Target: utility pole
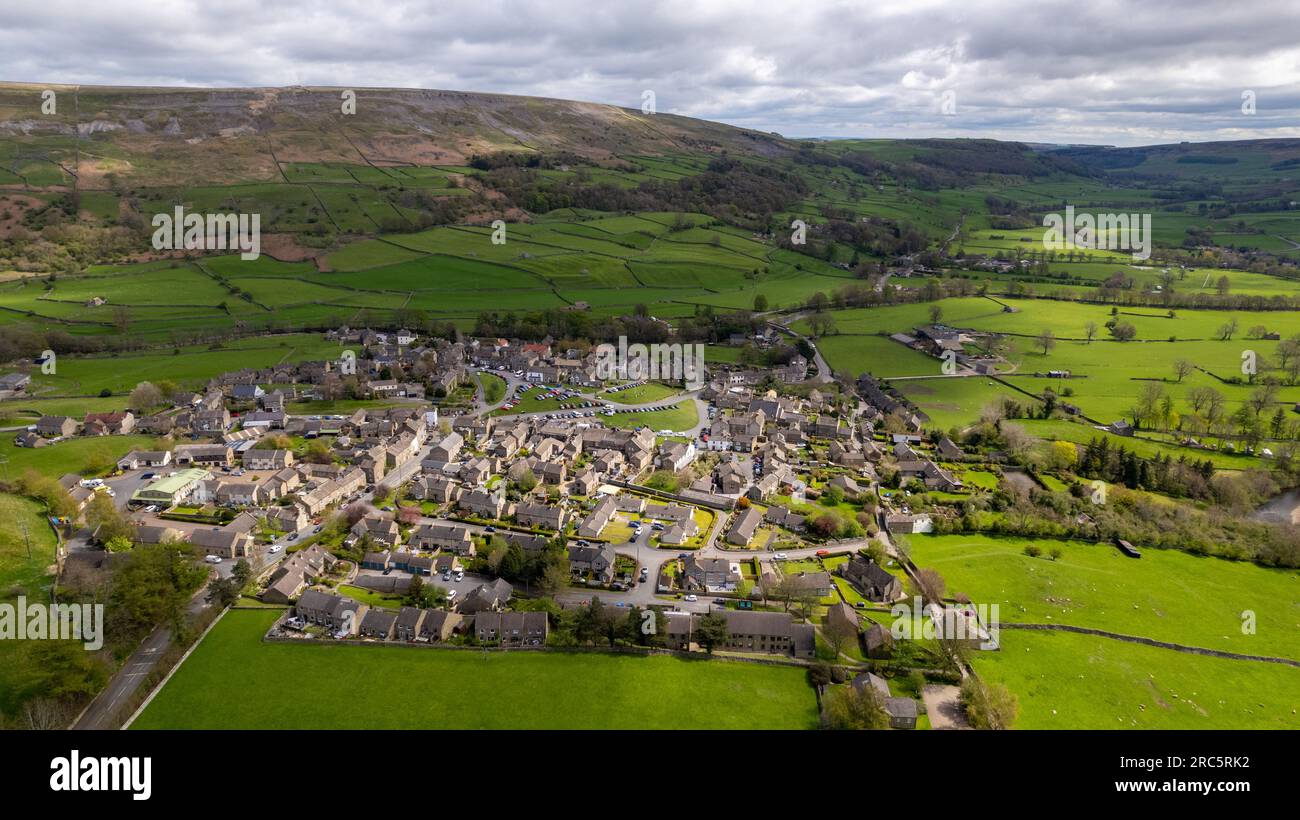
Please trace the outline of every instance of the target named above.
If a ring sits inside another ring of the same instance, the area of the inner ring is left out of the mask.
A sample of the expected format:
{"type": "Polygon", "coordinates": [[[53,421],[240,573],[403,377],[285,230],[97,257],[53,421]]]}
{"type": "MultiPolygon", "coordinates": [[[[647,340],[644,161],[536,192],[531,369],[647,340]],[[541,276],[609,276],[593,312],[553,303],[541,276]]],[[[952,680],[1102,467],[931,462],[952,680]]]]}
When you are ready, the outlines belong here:
{"type": "Polygon", "coordinates": [[[32,560],[32,551],[29,530],[27,522],[21,518],[18,523],[22,531],[26,545],[28,559],[32,560]]]}

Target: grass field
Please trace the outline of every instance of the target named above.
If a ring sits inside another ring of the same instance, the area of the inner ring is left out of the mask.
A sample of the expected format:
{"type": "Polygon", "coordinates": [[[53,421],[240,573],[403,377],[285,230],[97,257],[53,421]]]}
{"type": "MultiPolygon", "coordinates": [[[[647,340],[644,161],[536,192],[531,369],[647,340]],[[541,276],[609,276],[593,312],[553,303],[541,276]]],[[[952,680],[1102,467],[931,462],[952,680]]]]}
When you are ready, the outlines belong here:
{"type": "Polygon", "coordinates": [[[980,677],[1003,683],[1017,695],[1021,709],[1016,729],[1295,729],[1300,722],[1295,713],[1296,669],[1282,665],[1231,660],[1175,652],[1086,635],[1004,631],[1002,651],[974,653],[973,663],[980,677]]]}
{"type": "Polygon", "coordinates": [[[0,599],[6,599],[22,593],[35,598],[48,581],[47,568],[54,564],[55,535],[46,521],[41,506],[30,499],[0,492],[0,599]],[[27,541],[23,534],[22,525],[26,525],[32,554],[28,555],[27,541]]]}
{"type": "Polygon", "coordinates": [[[132,726],[139,729],[212,728],[534,728],[624,728],[757,728],[808,729],[816,726],[816,700],[802,670],[722,661],[542,652],[487,653],[419,648],[263,644],[260,639],[277,612],[229,611],[132,726]],[[245,697],[229,698],[230,690],[248,693],[245,697]]]}
{"type": "Polygon", "coordinates": [[[114,467],[117,459],[134,449],[148,449],[156,439],[150,436],[132,434],[95,437],[72,438],[39,448],[23,448],[15,446],[11,435],[0,435],[0,459],[6,459],[5,468],[10,476],[17,477],[27,468],[33,468],[45,475],[57,478],[66,473],[77,473],[87,475],[101,473],[114,467]]]}
{"type": "MultiPolygon", "coordinates": [[[[998,604],[1004,622],[1067,624],[1236,653],[1278,656],[1300,660],[1300,573],[1169,550],[1145,549],[1140,560],[1126,558],[1110,545],[974,535],[928,536],[907,536],[915,564],[935,569],[947,580],[949,591],[969,594],[976,603],[998,604]],[[1022,550],[1029,544],[1063,550],[1060,560],[1027,557],[1022,550]],[[1257,634],[1242,634],[1242,612],[1255,612],[1257,634]]],[[[1003,633],[1009,641],[1017,641],[1022,632],[1003,633]]]]}
{"type": "MultiPolygon", "coordinates": [[[[912,556],[918,565],[938,570],[952,592],[968,593],[976,603],[999,604],[1001,622],[1075,625],[1205,648],[1300,659],[1300,574],[1170,551],[1145,549],[1140,560],[1127,559],[1107,545],[965,535],[908,537],[912,556]],[[1024,556],[1025,545],[1062,549],[1060,560],[1024,556]],[[1255,612],[1257,634],[1242,634],[1242,613],[1255,612]]],[[[1194,655],[1095,636],[1002,629],[1000,651],[974,653],[972,659],[980,676],[1005,683],[1018,695],[1023,712],[1016,728],[1294,728],[1294,668],[1278,664],[1194,655]]]]}

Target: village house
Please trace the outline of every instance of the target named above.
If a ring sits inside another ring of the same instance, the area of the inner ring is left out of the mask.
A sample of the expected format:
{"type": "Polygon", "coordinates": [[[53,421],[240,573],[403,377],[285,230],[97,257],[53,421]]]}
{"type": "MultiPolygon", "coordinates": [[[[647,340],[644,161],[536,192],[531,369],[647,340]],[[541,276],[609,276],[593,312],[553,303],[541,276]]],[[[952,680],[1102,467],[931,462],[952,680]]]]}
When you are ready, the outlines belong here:
{"type": "Polygon", "coordinates": [[[291,466],[294,460],[294,456],[292,450],[282,449],[269,450],[259,449],[251,449],[243,452],[241,459],[244,467],[251,470],[279,470],[291,466]]]}
{"type": "Polygon", "coordinates": [[[363,616],[358,631],[359,635],[364,638],[385,641],[394,636],[397,613],[382,608],[370,608],[363,616]]]}
{"type": "Polygon", "coordinates": [[[532,502],[524,502],[517,506],[515,513],[515,519],[518,524],[529,527],[550,529],[558,531],[564,528],[567,517],[567,513],[562,507],[532,502]]]}
{"type": "Polygon", "coordinates": [[[192,531],[188,540],[206,554],[219,556],[223,558],[246,558],[253,543],[253,537],[245,532],[234,531],[229,528],[202,528],[192,531]]]}
{"type": "Polygon", "coordinates": [[[598,502],[591,512],[583,520],[577,527],[577,535],[581,538],[597,538],[614,517],[617,511],[617,505],[613,496],[607,496],[598,502]]]}
{"type": "Polygon", "coordinates": [[[506,605],[513,593],[513,586],[503,579],[499,578],[493,581],[482,584],[470,592],[457,606],[458,611],[464,615],[475,615],[486,612],[499,610],[506,605]]]}
{"type": "Polygon", "coordinates": [[[870,559],[859,555],[855,556],[839,567],[839,573],[864,597],[873,602],[891,602],[899,598],[903,593],[903,587],[900,580],[870,559]]]}
{"type": "Polygon", "coordinates": [[[734,516],[731,526],[726,535],[727,542],[737,546],[746,546],[753,538],[763,519],[763,513],[756,508],[750,507],[741,511],[734,516]]]}
{"type": "Polygon", "coordinates": [[[474,555],[474,548],[470,530],[465,526],[435,522],[422,524],[410,533],[409,544],[412,548],[432,551],[447,549],[459,555],[474,555]]]}
{"type": "Polygon", "coordinates": [[[603,583],[609,584],[613,579],[616,556],[612,547],[607,544],[585,546],[573,545],[568,548],[568,554],[571,573],[576,575],[589,573],[603,583]]]}
{"type": "Polygon", "coordinates": [[[528,646],[538,647],[545,644],[549,630],[548,618],[545,612],[531,611],[529,612],[483,612],[475,616],[474,623],[475,634],[480,643],[519,647],[528,646]]]}
{"type": "Polygon", "coordinates": [[[684,574],[689,584],[710,592],[733,591],[742,580],[739,564],[728,558],[700,558],[694,554],[684,560],[684,574]]]}
{"type": "Polygon", "coordinates": [[[129,410],[103,413],[88,413],[83,420],[83,435],[122,435],[129,434],[135,428],[135,417],[129,410]]]}
{"type": "Polygon", "coordinates": [[[425,642],[439,642],[448,640],[454,633],[459,631],[464,621],[463,617],[458,613],[435,609],[425,609],[418,631],[417,640],[425,642]]]}
{"type": "Polygon", "coordinates": [[[295,614],[306,622],[327,628],[333,631],[345,631],[349,634],[355,634],[368,607],[349,598],[308,588],[295,603],[295,614]]]}
{"type": "Polygon", "coordinates": [[[389,547],[394,547],[400,542],[401,538],[400,530],[396,522],[390,518],[375,514],[371,514],[363,517],[354,524],[349,533],[349,543],[355,543],[364,539],[368,536],[371,542],[389,547]]]}
{"type": "Polygon", "coordinates": [[[41,436],[48,439],[65,437],[74,435],[79,427],[76,420],[68,416],[47,416],[40,417],[36,423],[36,432],[41,436]]]}

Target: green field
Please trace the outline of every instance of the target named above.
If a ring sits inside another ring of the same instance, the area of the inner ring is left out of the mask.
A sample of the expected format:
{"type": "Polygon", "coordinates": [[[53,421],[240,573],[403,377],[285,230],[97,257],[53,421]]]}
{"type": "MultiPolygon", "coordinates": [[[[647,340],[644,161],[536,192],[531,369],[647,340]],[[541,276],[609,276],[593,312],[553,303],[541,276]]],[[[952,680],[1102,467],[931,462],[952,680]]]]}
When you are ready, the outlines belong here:
{"type": "Polygon", "coordinates": [[[1030,633],[1004,630],[1002,651],[976,653],[973,662],[979,676],[1005,684],[1017,695],[1021,709],[1016,729],[1296,729],[1300,722],[1295,713],[1296,669],[1278,664],[1238,661],[1181,653],[1085,635],[1062,633],[1030,633]]]}
{"type": "MultiPolygon", "coordinates": [[[[1002,621],[1073,625],[1236,653],[1277,656],[1300,660],[1300,573],[1170,550],[1144,549],[1141,560],[1127,558],[1111,545],[972,535],[924,536],[907,536],[912,558],[918,566],[934,568],[946,579],[950,592],[966,592],[976,603],[999,604],[1002,621]],[[1027,557],[1022,550],[1032,543],[1047,553],[1055,547],[1063,550],[1060,560],[1027,557]],[[1256,613],[1256,634],[1242,634],[1242,612],[1256,613]]],[[[1003,633],[1014,642],[1022,633],[1003,633]]]]}
{"type": "MultiPolygon", "coordinates": [[[[1091,543],[964,535],[907,537],[916,565],[937,570],[947,581],[949,593],[966,593],[978,604],[998,604],[1001,622],[1070,625],[1230,652],[1300,659],[1300,573],[1170,551],[1145,549],[1140,560],[1125,558],[1111,546],[1091,543]],[[1029,544],[1063,550],[1060,559],[1026,557],[1022,550],[1029,544]],[[1256,634],[1242,634],[1242,616],[1247,610],[1255,614],[1256,634]]],[[[1292,699],[1296,669],[1281,664],[1197,655],[1091,635],[1002,629],[1000,650],[973,653],[972,660],[979,675],[1007,684],[1018,696],[1023,712],[1016,728],[1295,728],[1292,699]]]]}
{"type": "Polygon", "coordinates": [[[34,598],[39,597],[38,592],[48,581],[47,569],[54,564],[55,535],[45,518],[42,505],[29,499],[0,492],[0,599],[7,599],[20,592],[34,598]],[[30,557],[28,553],[28,539],[30,539],[30,557]],[[25,524],[26,538],[22,529],[25,524]]]}
{"type": "Polygon", "coordinates": [[[215,728],[349,728],[566,729],[743,728],[811,729],[817,725],[816,700],[801,669],[721,661],[579,653],[531,652],[490,653],[420,648],[264,644],[259,640],[278,612],[229,611],[131,727],[139,729],[215,728]],[[247,697],[230,698],[231,690],[249,693],[247,697]]]}

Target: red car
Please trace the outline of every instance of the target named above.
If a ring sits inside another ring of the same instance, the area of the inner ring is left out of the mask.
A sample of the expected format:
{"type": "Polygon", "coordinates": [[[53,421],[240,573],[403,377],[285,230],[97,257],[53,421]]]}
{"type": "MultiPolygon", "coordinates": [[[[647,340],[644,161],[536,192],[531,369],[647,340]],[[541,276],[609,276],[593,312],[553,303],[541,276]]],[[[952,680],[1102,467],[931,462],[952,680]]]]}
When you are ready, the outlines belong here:
{"type": "Polygon", "coordinates": [[[815,554],[819,557],[823,557],[829,555],[829,551],[825,549],[818,549],[815,554]]]}

